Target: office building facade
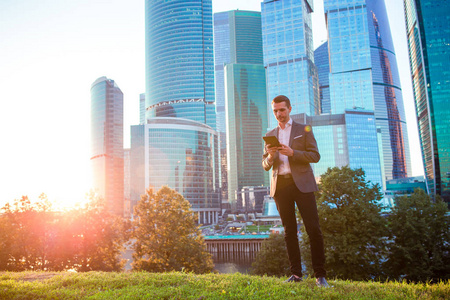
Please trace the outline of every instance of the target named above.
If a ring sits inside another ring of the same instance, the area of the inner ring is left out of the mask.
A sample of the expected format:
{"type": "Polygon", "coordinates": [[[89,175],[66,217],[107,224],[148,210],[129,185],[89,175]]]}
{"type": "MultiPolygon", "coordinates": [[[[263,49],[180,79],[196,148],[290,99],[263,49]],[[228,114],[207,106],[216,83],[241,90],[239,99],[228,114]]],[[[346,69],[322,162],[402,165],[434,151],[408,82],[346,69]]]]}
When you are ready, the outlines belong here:
{"type": "Polygon", "coordinates": [[[319,92],[320,114],[330,114],[331,112],[330,94],[329,79],[330,70],[328,48],[328,42],[325,42],[314,51],[314,61],[317,68],[319,85],[318,84],[319,92]]]}
{"type": "Polygon", "coordinates": [[[450,206],[450,108],[449,104],[450,86],[450,71],[449,67],[450,55],[450,29],[449,25],[450,5],[449,1],[413,0],[404,0],[406,27],[412,82],[423,162],[428,191],[432,194],[440,194],[450,206]]]}
{"type": "MultiPolygon", "coordinates": [[[[226,65],[233,64],[246,64],[263,65],[263,59],[262,37],[261,30],[261,12],[235,10],[231,11],[216,13],[214,15],[214,50],[215,80],[216,109],[217,129],[219,133],[221,157],[222,191],[222,200],[227,202],[228,207],[228,182],[227,163],[226,110],[226,93],[225,88],[226,84],[224,74],[226,65]]],[[[259,85],[258,88],[265,90],[265,81],[263,86],[259,85]]],[[[234,189],[231,197],[234,198],[234,189]]],[[[233,82],[228,85],[234,85],[233,82]]]]}
{"type": "Polygon", "coordinates": [[[105,77],[100,77],[91,85],[91,160],[93,180],[93,187],[99,196],[103,198],[106,202],[107,210],[112,213],[119,216],[123,216],[124,212],[124,164],[123,141],[123,93],[114,81],[105,77]]]}
{"type": "Polygon", "coordinates": [[[212,0],[194,0],[190,1],[176,0],[161,1],[157,0],[145,0],[146,64],[145,68],[146,80],[146,118],[161,117],[185,118],[206,124],[214,129],[216,128],[214,91],[213,29],[212,18],[212,0]]]}
{"type": "Polygon", "coordinates": [[[397,179],[390,180],[386,182],[386,186],[385,197],[387,201],[391,206],[395,206],[395,201],[397,197],[406,196],[410,196],[417,189],[421,189],[425,191],[427,190],[426,184],[424,176],[415,176],[417,177],[412,177],[397,179]]]}
{"type": "MultiPolygon", "coordinates": [[[[313,11],[313,0],[293,0],[289,1],[273,0],[264,0],[261,4],[262,28],[264,56],[264,65],[267,71],[268,108],[270,105],[270,100],[281,94],[288,96],[291,101],[292,114],[306,113],[311,116],[319,114],[319,99],[316,85],[318,81],[317,76],[317,70],[314,64],[314,51],[313,47],[311,15],[313,11]]],[[[276,119],[271,115],[269,120],[271,129],[277,125],[276,119]]]]}
{"type": "Polygon", "coordinates": [[[134,143],[143,143],[144,148],[137,150],[132,146],[132,151],[142,152],[145,158],[143,166],[137,168],[144,174],[137,174],[136,177],[145,179],[138,182],[147,185],[134,192],[132,201],[137,201],[137,195],[144,192],[148,186],[158,188],[165,184],[181,193],[191,204],[193,210],[199,212],[199,222],[203,224],[217,222],[217,217],[220,207],[219,167],[218,163],[219,157],[215,113],[212,0],[194,0],[190,1],[174,0],[145,0],[146,64],[146,83],[145,106],[146,115],[144,140],[135,139],[134,143]],[[157,151],[158,156],[151,156],[152,151],[157,151]]]}
{"type": "Polygon", "coordinates": [[[130,163],[131,197],[133,207],[149,187],[157,190],[166,185],[175,190],[182,195],[190,202],[192,210],[198,214],[199,224],[208,224],[217,223],[220,212],[220,195],[218,157],[217,153],[218,147],[218,139],[217,132],[205,124],[187,119],[156,117],[148,120],[147,124],[131,126],[131,158],[130,163]]]}
{"type": "Polygon", "coordinates": [[[407,177],[411,171],[405,114],[396,61],[384,0],[360,0],[350,1],[324,0],[324,7],[327,23],[330,72],[329,76],[330,114],[342,114],[348,109],[362,109],[374,112],[377,131],[381,134],[380,145],[382,149],[382,172],[385,180],[407,177]]]}
{"type": "Polygon", "coordinates": [[[225,82],[227,134],[226,141],[227,148],[228,200],[233,211],[237,209],[246,209],[236,206],[236,203],[242,203],[240,190],[245,186],[269,186],[268,172],[265,172],[261,166],[261,159],[264,148],[264,143],[262,137],[267,133],[268,119],[266,93],[265,87],[266,79],[264,66],[261,64],[226,64],[224,75],[225,82]]]}
{"type": "Polygon", "coordinates": [[[261,214],[265,211],[263,206],[265,197],[270,194],[270,190],[269,186],[243,186],[240,191],[237,191],[240,195],[236,198],[242,201],[237,205],[241,207],[236,211],[239,213],[252,214],[254,213],[261,214]]]}
{"type": "Polygon", "coordinates": [[[384,185],[380,158],[379,137],[377,133],[374,112],[360,109],[348,109],[343,114],[323,115],[310,117],[304,114],[292,115],[292,119],[301,123],[311,125],[316,139],[321,158],[319,162],[312,165],[317,180],[325,173],[328,168],[348,166],[353,169],[362,168],[365,172],[367,180],[374,184],[379,184],[381,188],[384,185]]]}
{"type": "Polygon", "coordinates": [[[222,12],[214,14],[214,55],[216,90],[217,130],[221,133],[226,131],[225,104],[225,95],[224,66],[227,64],[237,63],[248,64],[263,64],[262,34],[261,31],[261,12],[243,11],[232,11],[222,12]]]}

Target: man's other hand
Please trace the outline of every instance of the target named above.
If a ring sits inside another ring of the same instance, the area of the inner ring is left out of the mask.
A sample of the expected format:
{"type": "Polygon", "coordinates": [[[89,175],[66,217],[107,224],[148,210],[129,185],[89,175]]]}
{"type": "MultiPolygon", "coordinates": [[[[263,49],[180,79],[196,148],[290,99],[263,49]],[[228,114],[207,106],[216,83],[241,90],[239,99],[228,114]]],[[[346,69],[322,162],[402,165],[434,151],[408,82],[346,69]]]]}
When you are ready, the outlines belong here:
{"type": "Polygon", "coordinates": [[[277,148],[280,154],[282,154],[288,156],[293,156],[294,154],[293,148],[292,150],[289,146],[282,144],[280,145],[282,146],[277,148]]]}

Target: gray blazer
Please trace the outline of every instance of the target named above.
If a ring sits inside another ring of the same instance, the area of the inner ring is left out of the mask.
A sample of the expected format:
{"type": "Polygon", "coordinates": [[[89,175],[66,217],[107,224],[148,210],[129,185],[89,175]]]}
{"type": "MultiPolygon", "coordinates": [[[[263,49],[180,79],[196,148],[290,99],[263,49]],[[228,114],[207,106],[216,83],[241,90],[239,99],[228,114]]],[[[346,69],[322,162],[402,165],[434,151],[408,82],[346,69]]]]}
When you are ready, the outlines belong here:
{"type": "MultiPolygon", "coordinates": [[[[318,189],[310,163],[316,163],[320,160],[320,156],[315,138],[310,126],[293,121],[290,135],[289,146],[294,150],[294,155],[288,158],[293,178],[296,185],[299,190],[304,193],[317,191],[318,189]]],[[[264,170],[269,171],[273,166],[273,172],[271,180],[270,192],[270,196],[274,196],[276,191],[277,177],[279,160],[278,155],[278,151],[275,155],[272,165],[267,158],[269,153],[265,150],[263,155],[262,164],[264,170]]],[[[278,139],[278,125],[276,128],[268,132],[265,136],[276,136],[278,139]]]]}

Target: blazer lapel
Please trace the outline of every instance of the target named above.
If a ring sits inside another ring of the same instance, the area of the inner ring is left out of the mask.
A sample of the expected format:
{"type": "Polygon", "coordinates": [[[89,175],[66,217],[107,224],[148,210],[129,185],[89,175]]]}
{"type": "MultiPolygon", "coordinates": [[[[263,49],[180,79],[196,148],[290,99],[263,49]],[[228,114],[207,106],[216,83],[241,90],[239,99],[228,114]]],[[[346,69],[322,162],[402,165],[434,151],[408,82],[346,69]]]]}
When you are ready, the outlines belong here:
{"type": "Polygon", "coordinates": [[[297,123],[293,121],[292,123],[291,134],[290,132],[289,147],[291,147],[292,146],[293,138],[298,135],[297,134],[299,130],[299,124],[297,124],[297,123]]]}

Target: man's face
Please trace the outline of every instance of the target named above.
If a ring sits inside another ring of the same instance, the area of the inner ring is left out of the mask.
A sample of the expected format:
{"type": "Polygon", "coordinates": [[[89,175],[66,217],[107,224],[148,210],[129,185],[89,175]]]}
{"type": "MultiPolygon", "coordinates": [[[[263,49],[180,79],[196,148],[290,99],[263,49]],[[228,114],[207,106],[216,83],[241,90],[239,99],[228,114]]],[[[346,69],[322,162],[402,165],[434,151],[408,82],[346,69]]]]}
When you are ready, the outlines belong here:
{"type": "Polygon", "coordinates": [[[288,122],[289,120],[289,115],[292,109],[292,107],[287,107],[286,102],[281,102],[279,103],[272,103],[272,106],[273,112],[278,122],[284,124],[288,122]]]}

